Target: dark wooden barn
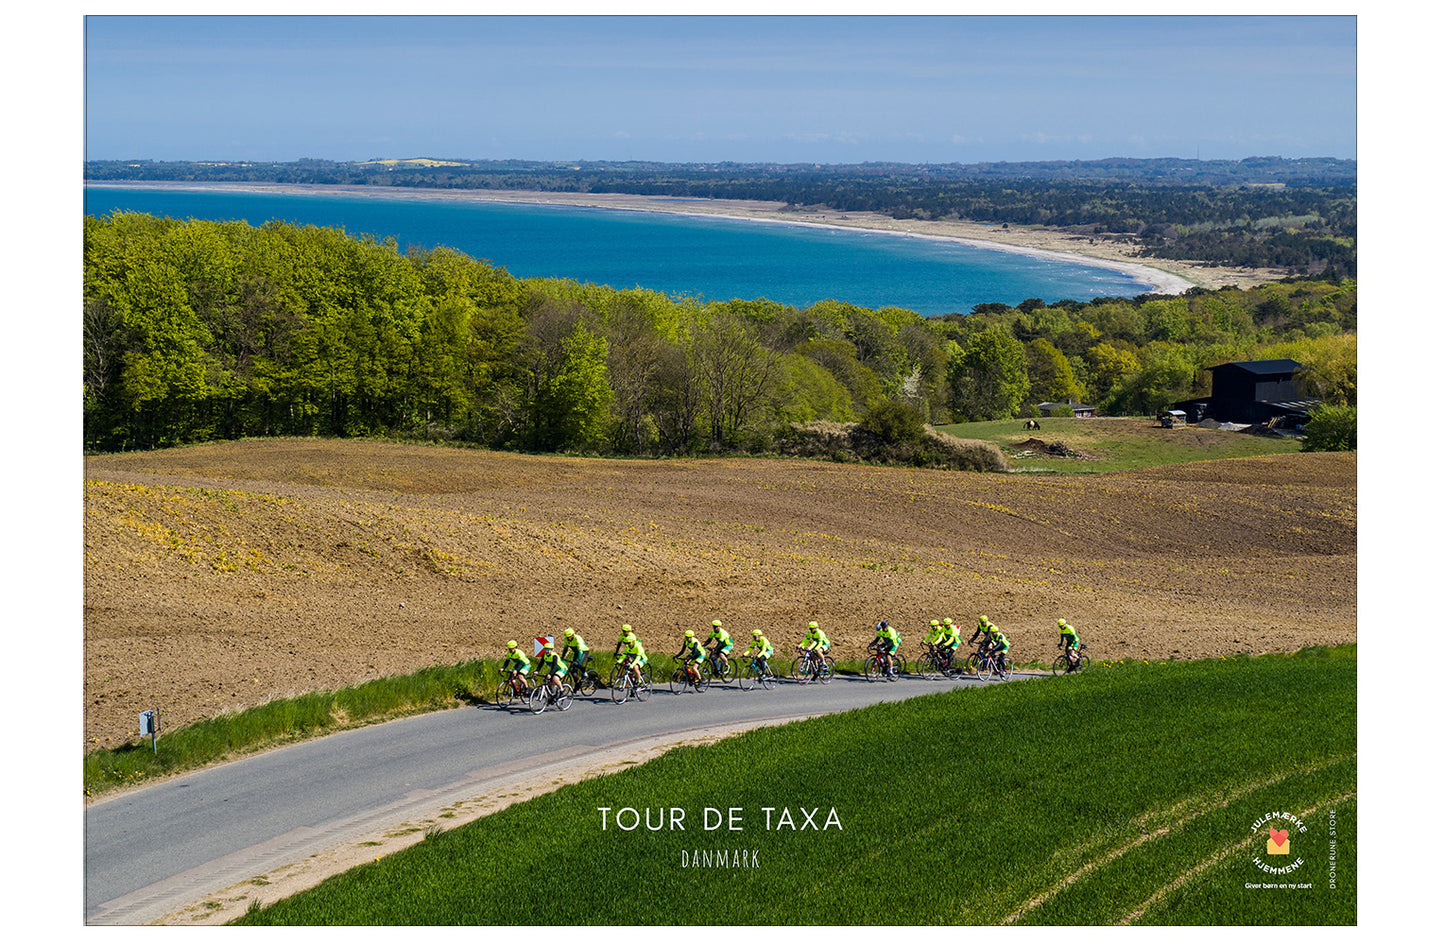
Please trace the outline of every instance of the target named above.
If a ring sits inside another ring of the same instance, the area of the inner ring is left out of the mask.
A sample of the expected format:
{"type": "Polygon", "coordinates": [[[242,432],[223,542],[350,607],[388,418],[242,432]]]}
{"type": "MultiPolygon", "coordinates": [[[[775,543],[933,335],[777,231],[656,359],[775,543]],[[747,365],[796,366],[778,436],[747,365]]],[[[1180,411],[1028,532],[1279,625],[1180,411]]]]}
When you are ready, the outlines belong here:
{"type": "Polygon", "coordinates": [[[1276,418],[1284,418],[1286,422],[1302,423],[1318,401],[1302,397],[1296,387],[1296,379],[1303,366],[1292,359],[1278,359],[1227,363],[1208,369],[1213,375],[1211,396],[1207,399],[1182,402],[1173,406],[1185,411],[1192,423],[1207,417],[1222,422],[1255,424],[1268,422],[1276,418]]]}

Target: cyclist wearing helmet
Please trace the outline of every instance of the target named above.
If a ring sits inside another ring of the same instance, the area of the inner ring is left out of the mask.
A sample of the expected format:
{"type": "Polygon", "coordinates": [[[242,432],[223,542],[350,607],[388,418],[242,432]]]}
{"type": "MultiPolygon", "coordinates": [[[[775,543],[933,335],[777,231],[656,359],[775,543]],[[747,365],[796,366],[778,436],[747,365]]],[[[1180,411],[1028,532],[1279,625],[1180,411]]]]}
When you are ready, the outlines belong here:
{"type": "Polygon", "coordinates": [[[941,628],[941,633],[938,643],[941,661],[944,667],[949,667],[961,641],[961,632],[950,618],[944,618],[941,628]]]}
{"type": "Polygon", "coordinates": [[[979,615],[977,627],[969,639],[968,643],[973,644],[980,640],[985,642],[990,640],[993,632],[997,630],[986,615],[979,615]]]}
{"type": "Polygon", "coordinates": [[[621,656],[619,660],[635,683],[641,683],[642,668],[647,664],[648,660],[645,650],[636,635],[629,626],[625,625],[623,637],[619,641],[621,656]]]}
{"type": "Polygon", "coordinates": [[[504,657],[503,670],[509,674],[509,679],[515,691],[521,692],[524,678],[530,671],[531,667],[530,659],[519,649],[517,641],[511,639],[507,644],[507,651],[504,657]]]}
{"type": "Polygon", "coordinates": [[[1080,645],[1080,639],[1077,631],[1062,618],[1057,620],[1060,636],[1059,647],[1066,647],[1065,651],[1068,657],[1070,672],[1078,666],[1078,649],[1080,645]]]}
{"type": "Polygon", "coordinates": [[[677,654],[672,655],[674,660],[685,660],[684,667],[690,682],[696,683],[700,678],[700,668],[705,655],[703,643],[696,636],[693,630],[687,630],[684,634],[682,647],[677,654]]]}
{"type": "Polygon", "coordinates": [[[891,627],[889,621],[885,619],[878,622],[875,626],[876,636],[870,645],[870,649],[876,649],[881,653],[885,653],[889,656],[888,671],[888,677],[896,677],[896,659],[895,655],[902,641],[897,631],[891,627]]]}
{"type": "Polygon", "coordinates": [[[713,658],[729,656],[733,648],[733,641],[730,635],[723,627],[721,621],[714,619],[712,623],[712,630],[706,642],[712,645],[712,651],[711,655],[713,658]]]}
{"type": "Polygon", "coordinates": [[[567,673],[567,663],[556,653],[554,643],[548,642],[543,644],[539,659],[539,669],[545,676],[547,685],[554,690],[561,690],[561,677],[567,673]]]}
{"type": "Polygon", "coordinates": [[[806,650],[814,650],[819,657],[828,652],[831,648],[830,640],[820,628],[816,620],[808,623],[808,631],[803,641],[802,648],[806,650]]]}
{"type": "Polygon", "coordinates": [[[989,624],[989,646],[987,655],[997,660],[1008,652],[1010,645],[1009,639],[1002,630],[991,624],[989,624]]]}
{"type": "Polygon", "coordinates": [[[564,632],[565,645],[561,656],[566,660],[571,653],[571,662],[577,666],[579,670],[584,669],[591,660],[590,648],[581,635],[576,633],[572,628],[568,627],[564,632]]]}
{"type": "Polygon", "coordinates": [[[773,653],[773,646],[760,629],[755,629],[752,633],[752,645],[743,653],[744,657],[751,657],[754,665],[760,676],[765,669],[767,662],[773,653]],[[756,648],[757,654],[753,655],[756,648]]]}

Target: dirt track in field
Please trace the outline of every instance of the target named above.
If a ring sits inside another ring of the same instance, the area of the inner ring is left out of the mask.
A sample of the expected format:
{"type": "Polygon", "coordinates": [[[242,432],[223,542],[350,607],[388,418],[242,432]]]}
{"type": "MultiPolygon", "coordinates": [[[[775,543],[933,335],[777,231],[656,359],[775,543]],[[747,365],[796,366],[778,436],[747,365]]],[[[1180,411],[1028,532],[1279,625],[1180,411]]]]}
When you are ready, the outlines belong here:
{"type": "Polygon", "coordinates": [[[620,624],[631,623],[652,653],[674,653],[682,631],[720,618],[736,637],[761,626],[783,650],[801,638],[807,620],[819,621],[843,656],[860,656],[878,617],[892,619],[914,651],[928,619],[950,616],[965,627],[986,613],[1011,636],[1016,662],[1053,659],[1058,616],[1078,627],[1095,660],[1194,658],[1283,651],[1356,639],[1356,467],[1354,454],[1303,454],[1194,463],[1125,474],[1037,477],[938,472],[773,460],[612,460],[535,457],[437,447],[277,439],[86,459],[84,734],[86,747],[113,746],[133,735],[139,710],[158,706],[167,728],[274,698],[481,656],[497,658],[506,640],[575,627],[596,647],[610,650],[620,624]]]}

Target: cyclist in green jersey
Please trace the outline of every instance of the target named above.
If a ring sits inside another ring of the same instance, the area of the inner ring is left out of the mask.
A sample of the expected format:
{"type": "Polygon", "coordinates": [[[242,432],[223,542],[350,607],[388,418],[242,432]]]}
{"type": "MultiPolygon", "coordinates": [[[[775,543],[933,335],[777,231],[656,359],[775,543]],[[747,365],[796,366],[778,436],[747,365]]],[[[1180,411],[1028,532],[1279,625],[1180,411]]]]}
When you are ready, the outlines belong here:
{"type": "Polygon", "coordinates": [[[930,641],[935,650],[941,667],[948,667],[959,643],[959,635],[950,618],[945,618],[941,623],[937,622],[931,625],[934,631],[934,635],[930,641]]]}
{"type": "Polygon", "coordinates": [[[580,670],[585,669],[591,658],[590,650],[585,640],[569,626],[564,632],[565,643],[562,653],[564,660],[570,658],[569,662],[577,666],[580,670]]]}
{"type": "Polygon", "coordinates": [[[992,623],[986,615],[979,615],[977,627],[967,642],[972,645],[978,642],[988,642],[991,638],[993,631],[998,630],[992,623]]]}
{"type": "Polygon", "coordinates": [[[507,650],[504,657],[503,670],[509,674],[509,678],[514,690],[520,693],[524,685],[525,677],[531,670],[531,661],[518,647],[517,641],[511,639],[507,644],[507,650]]]}
{"type": "Polygon", "coordinates": [[[815,650],[820,657],[828,652],[831,648],[830,640],[820,628],[817,622],[813,621],[808,623],[808,631],[801,646],[805,650],[815,650]]]}
{"type": "Polygon", "coordinates": [[[561,678],[567,671],[567,663],[556,653],[554,643],[548,642],[543,644],[539,659],[539,671],[544,674],[548,686],[554,690],[560,690],[562,685],[561,678]]]}
{"type": "Polygon", "coordinates": [[[620,656],[619,663],[624,666],[629,675],[635,683],[641,683],[643,666],[647,665],[648,659],[645,650],[636,635],[629,626],[625,626],[625,631],[623,639],[619,641],[620,656]]]}
{"type": "Polygon", "coordinates": [[[723,627],[721,621],[714,619],[712,623],[712,629],[706,641],[712,647],[711,658],[728,657],[732,651],[734,645],[731,636],[723,627]]]}
{"type": "Polygon", "coordinates": [[[683,660],[685,669],[690,682],[696,683],[700,678],[702,662],[706,655],[702,641],[698,640],[693,630],[687,630],[684,634],[682,647],[678,653],[673,655],[673,660],[683,660]]]}
{"type": "Polygon", "coordinates": [[[886,653],[889,658],[887,674],[890,678],[896,676],[896,660],[895,655],[902,642],[901,638],[897,631],[891,627],[889,621],[885,619],[875,624],[876,637],[869,647],[878,649],[882,653],[886,653]]]}
{"type": "Polygon", "coordinates": [[[1077,631],[1062,618],[1057,620],[1060,636],[1059,647],[1066,647],[1069,664],[1069,672],[1078,667],[1078,652],[1080,644],[1080,639],[1077,631]]]}
{"type": "Polygon", "coordinates": [[[1009,652],[1010,644],[1008,637],[996,626],[990,625],[988,655],[996,660],[1009,652]]]}
{"type": "Polygon", "coordinates": [[[759,675],[765,671],[767,661],[773,654],[773,646],[760,629],[755,629],[752,634],[753,642],[744,653],[744,657],[750,657],[759,675]],[[753,654],[756,648],[757,653],[753,654]]]}

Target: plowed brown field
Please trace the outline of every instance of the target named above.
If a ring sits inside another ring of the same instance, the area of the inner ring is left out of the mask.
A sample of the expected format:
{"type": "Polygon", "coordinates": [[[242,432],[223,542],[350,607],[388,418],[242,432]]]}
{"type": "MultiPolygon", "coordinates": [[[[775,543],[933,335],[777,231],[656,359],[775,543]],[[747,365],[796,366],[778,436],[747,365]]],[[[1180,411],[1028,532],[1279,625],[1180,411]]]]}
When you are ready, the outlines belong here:
{"type": "Polygon", "coordinates": [[[1078,627],[1096,660],[1215,657],[1354,641],[1356,629],[1356,467],[1354,454],[1299,454],[1175,465],[1141,472],[1080,477],[1025,477],[749,459],[621,460],[539,457],[439,447],[276,439],[87,458],[85,497],[84,733],[87,747],[112,746],[132,735],[139,709],[158,707],[168,728],[281,696],[478,657],[499,658],[505,641],[575,627],[596,647],[610,651],[620,624],[629,622],[652,652],[673,653],[682,631],[721,618],[737,637],[761,626],[784,651],[817,619],[844,657],[860,657],[877,618],[892,619],[913,652],[929,619],[950,616],[967,628],[984,612],[1010,635],[1017,663],[1054,658],[1058,616],[1078,627]]]}

